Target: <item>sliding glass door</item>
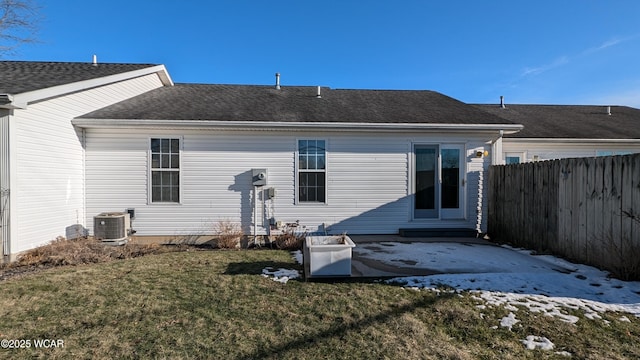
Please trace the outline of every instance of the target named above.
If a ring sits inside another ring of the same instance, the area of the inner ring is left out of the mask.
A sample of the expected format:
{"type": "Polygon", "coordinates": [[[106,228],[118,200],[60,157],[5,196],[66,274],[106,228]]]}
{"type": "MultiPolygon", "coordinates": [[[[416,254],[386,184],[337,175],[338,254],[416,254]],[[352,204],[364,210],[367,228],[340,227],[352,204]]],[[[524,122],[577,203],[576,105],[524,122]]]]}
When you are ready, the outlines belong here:
{"type": "Polygon", "coordinates": [[[414,190],[414,218],[419,219],[437,218],[448,219],[460,219],[464,217],[464,177],[465,171],[463,158],[464,152],[464,145],[439,144],[441,145],[428,144],[414,146],[414,172],[413,176],[414,190]]]}
{"type": "Polygon", "coordinates": [[[415,197],[415,202],[414,217],[419,218],[438,218],[438,202],[439,192],[437,187],[439,175],[438,169],[439,157],[439,145],[415,145],[414,151],[415,163],[414,171],[415,197]]]}

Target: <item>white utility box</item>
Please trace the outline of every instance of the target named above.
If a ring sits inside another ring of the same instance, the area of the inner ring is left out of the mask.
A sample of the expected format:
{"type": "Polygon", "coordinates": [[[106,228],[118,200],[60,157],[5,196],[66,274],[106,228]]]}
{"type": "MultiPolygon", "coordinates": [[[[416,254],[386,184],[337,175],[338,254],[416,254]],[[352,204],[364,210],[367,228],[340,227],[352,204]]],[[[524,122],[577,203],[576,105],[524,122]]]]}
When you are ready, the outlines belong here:
{"type": "Polygon", "coordinates": [[[346,235],[331,235],[327,236],[307,236],[304,243],[304,253],[303,251],[305,274],[306,278],[315,277],[338,277],[351,276],[351,268],[352,248],[356,246],[353,241],[346,235]]]}

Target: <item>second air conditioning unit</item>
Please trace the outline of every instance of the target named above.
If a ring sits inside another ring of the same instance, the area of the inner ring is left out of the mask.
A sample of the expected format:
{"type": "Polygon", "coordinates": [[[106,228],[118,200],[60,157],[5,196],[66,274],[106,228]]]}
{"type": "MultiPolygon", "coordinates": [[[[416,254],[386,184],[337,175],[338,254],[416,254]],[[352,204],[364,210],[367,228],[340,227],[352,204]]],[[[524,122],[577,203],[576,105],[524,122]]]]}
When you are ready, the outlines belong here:
{"type": "Polygon", "coordinates": [[[128,240],[131,230],[131,225],[130,214],[125,212],[104,212],[94,217],[94,237],[106,244],[119,245],[125,244],[128,240]]]}

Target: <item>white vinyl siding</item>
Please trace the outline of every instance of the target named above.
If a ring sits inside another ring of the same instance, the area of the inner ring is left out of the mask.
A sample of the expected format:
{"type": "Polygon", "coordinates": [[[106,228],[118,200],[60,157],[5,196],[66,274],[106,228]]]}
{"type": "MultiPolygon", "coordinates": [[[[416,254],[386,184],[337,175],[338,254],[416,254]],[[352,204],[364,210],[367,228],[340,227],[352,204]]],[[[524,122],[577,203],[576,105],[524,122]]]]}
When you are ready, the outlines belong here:
{"type": "Polygon", "coordinates": [[[583,140],[579,142],[573,141],[562,142],[554,141],[547,142],[536,139],[530,142],[518,139],[503,138],[503,151],[505,158],[511,153],[520,153],[525,155],[520,162],[525,162],[549,160],[568,158],[595,157],[604,154],[621,154],[640,153],[640,140],[633,143],[627,142],[622,143],[613,141],[609,142],[583,140]]]}
{"type": "Polygon", "coordinates": [[[304,133],[248,131],[186,130],[182,132],[181,175],[181,203],[178,212],[176,206],[155,206],[147,202],[148,138],[175,137],[175,131],[151,130],[130,131],[124,130],[88,129],[86,156],[87,219],[101,212],[136,208],[136,218],[132,225],[139,235],[175,236],[189,234],[212,234],[216,221],[229,220],[240,223],[245,233],[252,234],[254,221],[261,227],[272,215],[277,221],[290,222],[298,221],[309,231],[316,231],[326,225],[330,232],[384,234],[397,233],[400,227],[458,227],[473,228],[482,221],[481,194],[481,180],[490,159],[474,157],[477,150],[485,150],[485,138],[468,139],[457,137],[446,140],[466,144],[466,220],[433,220],[429,223],[412,221],[411,212],[409,159],[413,142],[426,142],[441,139],[442,135],[331,133],[304,133]],[[326,177],[326,206],[298,206],[296,187],[298,139],[326,139],[326,162],[330,167],[326,177]],[[276,194],[271,203],[263,203],[260,195],[257,219],[253,216],[255,201],[252,183],[252,169],[263,168],[268,169],[268,183],[264,188],[275,188],[276,194]]]}
{"type": "Polygon", "coordinates": [[[16,225],[11,228],[12,254],[47,243],[59,236],[66,236],[66,229],[76,224],[85,225],[84,170],[84,131],[75,129],[71,123],[73,118],[151,90],[162,85],[157,75],[153,74],[46,100],[28,105],[27,109],[14,110],[12,135],[15,142],[11,145],[15,162],[15,172],[10,175],[12,179],[12,196],[11,223],[16,225]]]}

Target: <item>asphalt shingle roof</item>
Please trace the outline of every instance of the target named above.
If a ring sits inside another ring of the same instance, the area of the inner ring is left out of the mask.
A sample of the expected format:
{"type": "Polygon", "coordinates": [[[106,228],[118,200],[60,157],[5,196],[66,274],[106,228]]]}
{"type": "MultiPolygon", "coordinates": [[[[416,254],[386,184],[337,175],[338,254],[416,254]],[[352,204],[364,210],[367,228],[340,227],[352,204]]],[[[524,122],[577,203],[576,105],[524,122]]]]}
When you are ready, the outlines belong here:
{"type": "Polygon", "coordinates": [[[240,85],[178,84],[156,89],[135,97],[82,116],[82,118],[111,119],[257,121],[302,122],[401,123],[492,124],[511,124],[511,122],[439,93],[431,91],[393,90],[353,90],[331,89],[324,86],[321,90],[321,98],[317,98],[317,87],[309,86],[283,86],[278,90],[274,86],[240,85]]]}
{"type": "Polygon", "coordinates": [[[51,87],[86,80],[132,71],[148,67],[155,66],[154,64],[125,64],[99,63],[95,66],[91,63],[67,62],[43,62],[21,61],[0,61],[0,94],[17,94],[51,87]]]}
{"type": "Polygon", "coordinates": [[[611,115],[607,115],[607,106],[583,105],[506,105],[506,108],[502,108],[498,105],[479,105],[475,107],[518,124],[524,125],[524,129],[517,133],[506,135],[504,137],[521,138],[563,138],[594,139],[640,139],[640,109],[623,106],[611,106],[611,115]]]}

